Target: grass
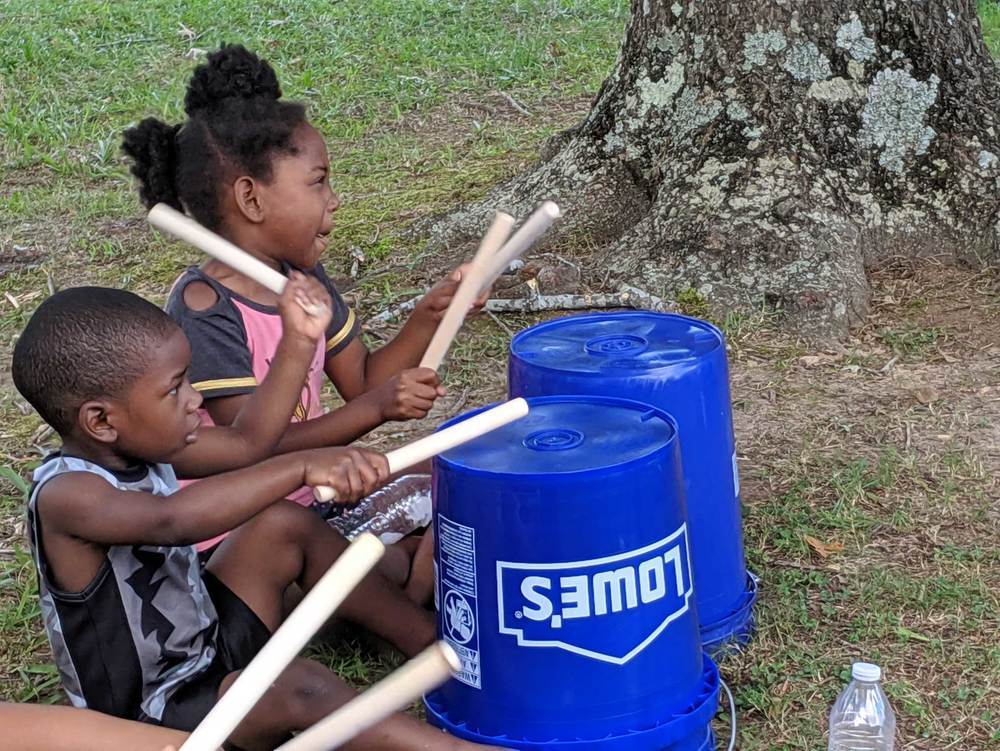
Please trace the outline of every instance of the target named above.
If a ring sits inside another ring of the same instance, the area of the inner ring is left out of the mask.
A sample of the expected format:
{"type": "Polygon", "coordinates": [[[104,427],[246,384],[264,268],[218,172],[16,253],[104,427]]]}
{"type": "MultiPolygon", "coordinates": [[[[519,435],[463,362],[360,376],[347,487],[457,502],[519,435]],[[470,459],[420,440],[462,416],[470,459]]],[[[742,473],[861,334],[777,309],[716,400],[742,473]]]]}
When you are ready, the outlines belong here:
{"type": "MultiPolygon", "coordinates": [[[[409,221],[480,194],[534,157],[543,138],[577,120],[611,65],[628,9],[624,0],[420,1],[243,3],[236,0],[130,3],[11,0],[0,14],[0,320],[0,697],[21,701],[61,701],[38,616],[33,570],[23,547],[23,484],[46,441],[35,418],[12,392],[6,372],[12,340],[49,288],[84,282],[127,286],[157,301],[193,252],[149,233],[116,149],[120,130],[147,114],[176,121],[191,58],[223,41],[245,41],[273,61],[288,96],[304,100],[330,144],[334,175],[345,198],[330,254],[332,270],[344,276],[357,261],[356,295],[368,311],[408,298],[419,287],[419,255],[398,234],[409,221]],[[523,117],[506,97],[534,113],[523,117]]],[[[934,273],[900,280],[876,275],[874,298],[898,301],[874,310],[869,326],[839,352],[816,352],[773,330],[767,314],[732,314],[720,322],[730,342],[735,420],[744,477],[745,545],[750,568],[763,576],[758,635],[750,649],[722,666],[738,702],[741,749],[818,749],[830,703],[845,681],[851,660],[862,657],[882,662],[907,749],[984,748],[1000,741],[1000,649],[996,645],[1000,583],[996,509],[998,464],[995,449],[1000,413],[995,390],[995,353],[1000,347],[1000,286],[987,276],[934,273]]],[[[446,375],[450,410],[501,397],[508,336],[537,317],[475,320],[453,350],[446,375]]],[[[336,648],[321,645],[313,652],[358,685],[369,684],[392,666],[353,639],[336,648]]],[[[1000,55],[1000,9],[993,1],[979,3],[985,36],[1000,55]]],[[[693,289],[682,300],[689,312],[704,314],[704,299],[693,289]]],[[[381,446],[399,437],[380,433],[381,446]]]]}
{"type": "Polygon", "coordinates": [[[979,0],[978,7],[985,40],[994,57],[1000,57],[1000,4],[994,0],[979,0]]]}

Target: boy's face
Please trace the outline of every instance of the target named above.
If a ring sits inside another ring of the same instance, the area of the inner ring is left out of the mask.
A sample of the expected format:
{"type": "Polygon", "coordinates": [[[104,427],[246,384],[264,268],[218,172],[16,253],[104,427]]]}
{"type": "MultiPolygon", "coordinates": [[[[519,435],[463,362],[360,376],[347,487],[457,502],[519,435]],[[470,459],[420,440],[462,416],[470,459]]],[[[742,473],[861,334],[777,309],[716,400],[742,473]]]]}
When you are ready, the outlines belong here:
{"type": "Polygon", "coordinates": [[[168,462],[170,458],[187,445],[195,441],[201,421],[198,410],[202,403],[202,397],[190,384],[187,373],[191,357],[190,345],[181,329],[176,329],[161,341],[151,354],[146,373],[133,383],[126,395],[114,400],[107,416],[108,422],[118,434],[115,443],[118,453],[150,463],[168,462]]]}
{"type": "Polygon", "coordinates": [[[272,254],[300,268],[310,269],[315,266],[327,246],[328,236],[333,227],[332,213],[339,207],[339,199],[330,186],[328,153],[322,137],[310,124],[303,124],[296,132],[294,142],[297,154],[283,154],[276,157],[272,167],[273,173],[271,182],[261,186],[262,198],[267,209],[266,228],[272,254]]]}

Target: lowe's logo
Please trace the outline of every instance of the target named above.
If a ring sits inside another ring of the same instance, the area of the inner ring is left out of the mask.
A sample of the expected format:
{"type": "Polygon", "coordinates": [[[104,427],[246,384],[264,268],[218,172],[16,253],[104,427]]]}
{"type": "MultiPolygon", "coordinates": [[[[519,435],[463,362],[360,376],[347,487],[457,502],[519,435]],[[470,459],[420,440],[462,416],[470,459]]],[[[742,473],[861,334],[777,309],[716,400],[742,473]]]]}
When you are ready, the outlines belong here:
{"type": "Polygon", "coordinates": [[[598,559],[559,563],[497,562],[497,590],[500,634],[516,636],[518,645],[526,647],[552,647],[621,666],[640,653],[659,636],[670,623],[688,611],[693,589],[685,524],[667,537],[641,549],[598,559]]]}

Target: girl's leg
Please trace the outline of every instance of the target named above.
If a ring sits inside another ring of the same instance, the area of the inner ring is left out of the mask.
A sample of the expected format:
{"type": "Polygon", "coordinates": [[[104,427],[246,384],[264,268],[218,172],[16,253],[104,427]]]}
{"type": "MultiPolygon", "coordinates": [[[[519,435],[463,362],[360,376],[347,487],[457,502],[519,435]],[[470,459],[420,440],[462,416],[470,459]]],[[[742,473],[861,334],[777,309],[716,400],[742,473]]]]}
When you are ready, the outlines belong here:
{"type": "Polygon", "coordinates": [[[159,751],[168,745],[179,747],[187,737],[186,733],[152,725],[120,719],[89,710],[60,706],[13,704],[0,703],[0,733],[5,751],[140,751],[159,751]]]}

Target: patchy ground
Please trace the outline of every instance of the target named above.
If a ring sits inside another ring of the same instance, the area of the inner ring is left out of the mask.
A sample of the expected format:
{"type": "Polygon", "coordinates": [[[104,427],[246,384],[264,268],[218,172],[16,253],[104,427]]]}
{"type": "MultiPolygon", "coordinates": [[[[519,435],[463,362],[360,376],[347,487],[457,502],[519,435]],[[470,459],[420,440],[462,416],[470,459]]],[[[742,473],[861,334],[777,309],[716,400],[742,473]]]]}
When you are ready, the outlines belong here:
{"type": "MultiPolygon", "coordinates": [[[[729,336],[734,410],[744,492],[746,550],[751,568],[762,578],[758,637],[745,653],[727,660],[722,671],[737,697],[741,750],[778,751],[823,748],[827,714],[854,658],[881,662],[900,724],[900,749],[978,751],[1000,745],[1000,551],[1000,278],[995,271],[960,269],[929,262],[873,270],[873,314],[864,328],[834,352],[816,350],[775,329],[766,316],[733,316],[721,323],[729,336]]],[[[593,89],[611,62],[618,33],[609,2],[600,28],[606,42],[588,49],[590,68],[573,40],[594,37],[596,3],[524,3],[499,21],[517,33],[488,53],[489,71],[475,70],[452,48],[452,68],[436,68],[438,51],[409,50],[401,64],[415,81],[366,67],[364,37],[352,48],[350,90],[340,94],[330,81],[305,80],[309,71],[284,48],[315,45],[314,55],[330,47],[329,39],[288,35],[318,32],[319,24],[272,24],[255,33],[293,74],[292,89],[318,107],[324,123],[338,123],[350,105],[363,114],[361,133],[331,132],[334,167],[347,193],[329,266],[349,287],[366,317],[412,297],[447,259],[424,257],[418,244],[397,239],[410,220],[484,193],[490,185],[524,167],[548,135],[573,123],[589,107],[580,90],[593,89]],[[376,107],[421,85],[439,92],[438,99],[386,115],[376,107]],[[458,69],[474,72],[455,91],[445,85],[458,69]],[[531,34],[563,40],[561,49],[540,44],[531,34]],[[523,24],[529,9],[539,20],[537,27],[523,24]]],[[[16,140],[50,156],[33,166],[26,151],[0,181],[0,698],[24,701],[61,700],[38,615],[32,570],[24,551],[21,488],[50,436],[12,391],[8,371],[10,348],[30,312],[52,288],[92,282],[123,286],[162,302],[169,282],[196,253],[149,234],[112,147],[100,146],[132,111],[155,111],[149,79],[167,76],[178,93],[184,49],[210,46],[210,39],[187,40],[165,7],[154,3],[165,38],[141,53],[164,61],[153,76],[131,58],[141,34],[88,26],[80,50],[111,50],[112,61],[91,68],[98,88],[123,86],[109,71],[140,78],[125,115],[99,97],[89,99],[85,132],[62,134],[58,112],[47,109],[16,140]]],[[[453,350],[444,377],[451,391],[425,424],[393,424],[371,436],[371,445],[388,449],[427,429],[440,418],[503,396],[509,336],[541,317],[505,315],[474,321],[453,350]]],[[[389,660],[353,640],[316,651],[349,680],[365,686],[392,666],[389,660]]],[[[477,0],[468,45],[468,60],[476,60],[497,19],[493,5],[477,0]]],[[[378,1],[364,20],[366,30],[408,20],[406,5],[378,1]]],[[[7,56],[51,51],[36,23],[30,36],[4,47],[7,56]]],[[[200,12],[220,29],[233,28],[221,5],[207,4],[200,12]]],[[[392,331],[376,326],[367,333],[374,344],[392,331]]],[[[983,5],[994,39],[1000,18],[983,5]]],[[[689,312],[700,313],[700,299],[680,300],[689,312]]],[[[38,97],[61,103],[62,92],[45,90],[38,97]]],[[[51,4],[51,13],[71,13],[70,5],[51,4]]],[[[56,16],[52,33],[73,25],[56,16]]],[[[435,25],[455,22],[441,9],[435,25]]],[[[719,736],[728,732],[724,713],[720,713],[719,736]]]]}

